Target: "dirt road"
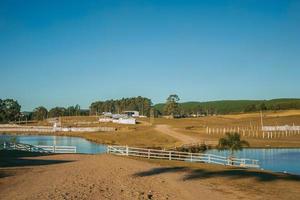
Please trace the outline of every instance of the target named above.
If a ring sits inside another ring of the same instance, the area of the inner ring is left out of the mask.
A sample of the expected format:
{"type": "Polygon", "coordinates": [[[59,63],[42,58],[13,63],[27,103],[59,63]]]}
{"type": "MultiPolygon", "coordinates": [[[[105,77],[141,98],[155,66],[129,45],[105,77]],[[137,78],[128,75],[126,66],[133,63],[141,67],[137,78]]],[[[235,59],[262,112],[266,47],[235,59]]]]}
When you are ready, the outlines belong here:
{"type": "Polygon", "coordinates": [[[208,140],[204,138],[198,137],[194,137],[186,135],[182,133],[181,133],[175,129],[174,130],[171,126],[164,124],[160,124],[155,126],[155,130],[159,131],[159,132],[167,135],[173,137],[179,141],[183,144],[187,144],[204,143],[209,145],[213,145],[213,146],[217,145],[217,141],[209,140],[208,140]]]}
{"type": "Polygon", "coordinates": [[[156,130],[162,133],[170,136],[175,138],[180,141],[184,144],[188,144],[195,143],[199,142],[200,140],[196,138],[188,136],[173,130],[169,125],[161,124],[160,125],[156,125],[155,130],[156,130]]]}

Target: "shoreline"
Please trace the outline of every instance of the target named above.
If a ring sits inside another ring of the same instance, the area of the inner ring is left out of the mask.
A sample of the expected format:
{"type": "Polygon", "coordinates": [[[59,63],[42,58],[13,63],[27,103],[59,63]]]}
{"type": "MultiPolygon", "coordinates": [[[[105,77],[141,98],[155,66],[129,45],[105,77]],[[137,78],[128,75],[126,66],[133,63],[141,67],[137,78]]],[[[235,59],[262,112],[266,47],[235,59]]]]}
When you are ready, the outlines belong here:
{"type": "MultiPolygon", "coordinates": [[[[88,134],[90,133],[78,132],[80,133],[68,132],[57,132],[53,133],[29,132],[0,132],[0,135],[12,135],[19,136],[17,135],[26,136],[58,136],[75,137],[82,138],[88,141],[101,145],[127,145],[125,144],[108,142],[100,142],[95,139],[92,139],[85,136],[82,134],[88,134]]],[[[252,146],[250,147],[244,147],[244,149],[299,149],[300,147],[300,146],[279,146],[281,147],[275,146],[252,146]]],[[[157,148],[157,146],[143,146],[141,147],[148,148],[157,148]]],[[[97,134],[106,133],[108,132],[96,132],[93,134],[97,134]]],[[[211,147],[207,150],[212,149],[218,149],[215,147],[211,147]]],[[[160,148],[164,148],[166,147],[160,146],[160,148]]],[[[136,147],[140,147],[142,146],[138,146],[136,147]]],[[[113,134],[115,133],[110,133],[113,134]]]]}
{"type": "Polygon", "coordinates": [[[265,171],[261,171],[201,163],[185,163],[185,162],[138,159],[127,157],[114,156],[108,154],[98,155],[60,154],[62,155],[23,154],[15,152],[14,156],[5,154],[7,156],[0,156],[0,162],[6,166],[0,166],[0,172],[3,176],[0,179],[0,188],[3,193],[2,199],[77,199],[148,199],[146,194],[152,193],[154,199],[188,199],[194,200],[203,198],[203,194],[209,200],[223,199],[228,200],[248,199],[252,200],[259,199],[300,199],[300,176],[265,171]],[[264,186],[268,183],[273,183],[266,187],[264,186]],[[51,184],[48,183],[51,178],[51,184]]]}

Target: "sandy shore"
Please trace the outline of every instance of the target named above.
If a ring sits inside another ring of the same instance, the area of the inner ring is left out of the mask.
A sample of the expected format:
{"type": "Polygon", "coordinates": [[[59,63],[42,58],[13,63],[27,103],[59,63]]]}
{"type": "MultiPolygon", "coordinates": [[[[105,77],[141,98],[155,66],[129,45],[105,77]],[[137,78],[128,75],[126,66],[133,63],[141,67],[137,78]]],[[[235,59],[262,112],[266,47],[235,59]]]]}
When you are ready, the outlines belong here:
{"type": "Polygon", "coordinates": [[[228,176],[223,172],[225,167],[220,166],[210,172],[204,171],[212,166],[198,164],[196,169],[178,165],[171,166],[167,163],[155,163],[123,157],[108,155],[49,155],[45,156],[35,155],[22,155],[12,156],[7,153],[2,152],[0,160],[0,187],[1,199],[5,200],[32,199],[133,199],[170,199],[175,200],[192,199],[205,199],[209,200],[219,199],[300,199],[300,179],[293,177],[285,176],[269,175],[266,177],[262,176],[260,181],[255,177],[255,173],[251,172],[243,177],[243,171],[239,176],[233,174],[228,176]]]}

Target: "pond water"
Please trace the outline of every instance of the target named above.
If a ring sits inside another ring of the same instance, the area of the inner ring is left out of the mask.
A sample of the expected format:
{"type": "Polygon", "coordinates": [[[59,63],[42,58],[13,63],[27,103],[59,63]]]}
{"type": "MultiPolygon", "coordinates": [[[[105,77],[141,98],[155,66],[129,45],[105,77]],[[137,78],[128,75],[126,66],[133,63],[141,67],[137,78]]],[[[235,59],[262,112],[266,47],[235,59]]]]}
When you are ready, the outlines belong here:
{"type": "Polygon", "coordinates": [[[91,142],[85,139],[77,137],[59,136],[37,136],[27,135],[29,136],[23,135],[14,136],[8,135],[0,135],[0,143],[7,141],[16,140],[16,142],[21,143],[35,145],[50,145],[50,146],[56,143],[57,146],[76,146],[77,150],[77,153],[82,153],[91,154],[102,153],[106,152],[106,146],[104,145],[99,144],[91,142]]]}
{"type": "MultiPolygon", "coordinates": [[[[239,158],[246,158],[259,160],[260,167],[266,170],[270,170],[276,172],[284,172],[300,175],[300,148],[292,148],[264,149],[260,148],[258,149],[244,149],[241,151],[235,153],[235,156],[239,158]]],[[[22,135],[15,136],[7,135],[0,135],[0,144],[4,141],[10,141],[14,138],[16,142],[34,145],[52,145],[55,143],[59,146],[76,146],[78,154],[79,153],[94,154],[106,152],[106,146],[88,141],[82,138],[75,137],[59,136],[36,136],[28,135],[30,136],[22,135]]],[[[213,149],[206,152],[208,153],[225,156],[229,155],[229,151],[220,151],[213,149]]]]}
{"type": "MultiPolygon", "coordinates": [[[[241,151],[237,152],[235,152],[234,156],[237,157],[242,158],[246,158],[259,160],[259,164],[262,169],[269,170],[276,172],[285,172],[293,174],[297,174],[300,175],[300,148],[280,148],[264,149],[260,148],[254,149],[246,148],[241,151]]],[[[209,150],[205,153],[209,153],[224,156],[228,156],[230,152],[226,151],[219,151],[215,149],[211,150],[209,150]]]]}

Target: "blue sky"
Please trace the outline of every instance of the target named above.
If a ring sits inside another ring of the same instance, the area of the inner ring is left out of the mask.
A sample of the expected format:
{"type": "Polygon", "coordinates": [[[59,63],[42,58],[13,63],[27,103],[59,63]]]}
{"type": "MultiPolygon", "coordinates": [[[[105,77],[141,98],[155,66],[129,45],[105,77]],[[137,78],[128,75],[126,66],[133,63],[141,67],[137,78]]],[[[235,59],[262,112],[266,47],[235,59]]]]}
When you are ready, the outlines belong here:
{"type": "Polygon", "coordinates": [[[139,95],[151,98],[154,103],[163,102],[169,94],[177,93],[183,101],[200,101],[230,99],[268,99],[282,97],[300,97],[299,77],[300,73],[300,1],[278,0],[227,0],[187,1],[168,0],[146,1],[139,0],[121,1],[98,1],[56,0],[48,1],[40,0],[34,1],[26,0],[0,0],[0,98],[16,98],[25,110],[30,110],[40,105],[48,107],[73,105],[78,103],[86,109],[92,101],[135,96],[139,95]]]}

